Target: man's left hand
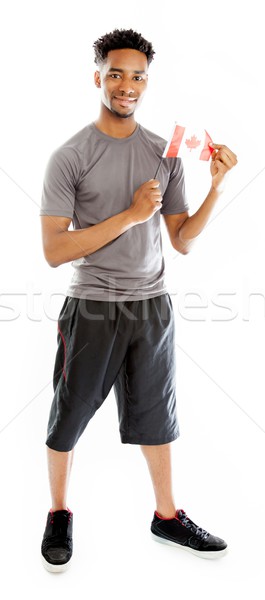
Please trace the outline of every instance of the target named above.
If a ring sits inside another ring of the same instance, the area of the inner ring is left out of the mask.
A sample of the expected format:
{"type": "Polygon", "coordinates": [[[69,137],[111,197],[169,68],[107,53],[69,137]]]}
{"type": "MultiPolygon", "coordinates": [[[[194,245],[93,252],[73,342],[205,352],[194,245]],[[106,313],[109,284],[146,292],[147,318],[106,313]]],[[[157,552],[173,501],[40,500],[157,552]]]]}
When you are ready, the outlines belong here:
{"type": "Polygon", "coordinates": [[[216,191],[221,191],[222,184],[226,173],[234,167],[237,163],[237,157],[227,146],[218,144],[211,143],[210,147],[214,149],[211,156],[211,162],[210,169],[212,177],[212,188],[218,190],[216,191]]]}

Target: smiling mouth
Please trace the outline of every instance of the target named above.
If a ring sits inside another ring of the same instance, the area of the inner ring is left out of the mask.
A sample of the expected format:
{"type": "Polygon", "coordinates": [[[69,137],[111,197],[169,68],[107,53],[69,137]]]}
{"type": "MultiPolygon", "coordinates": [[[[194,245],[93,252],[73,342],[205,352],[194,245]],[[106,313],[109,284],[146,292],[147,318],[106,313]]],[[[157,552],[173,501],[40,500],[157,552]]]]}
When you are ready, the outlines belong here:
{"type": "Polygon", "coordinates": [[[115,95],[114,99],[121,105],[119,106],[128,107],[133,106],[131,105],[137,101],[137,99],[135,98],[133,98],[117,97],[115,95]]]}

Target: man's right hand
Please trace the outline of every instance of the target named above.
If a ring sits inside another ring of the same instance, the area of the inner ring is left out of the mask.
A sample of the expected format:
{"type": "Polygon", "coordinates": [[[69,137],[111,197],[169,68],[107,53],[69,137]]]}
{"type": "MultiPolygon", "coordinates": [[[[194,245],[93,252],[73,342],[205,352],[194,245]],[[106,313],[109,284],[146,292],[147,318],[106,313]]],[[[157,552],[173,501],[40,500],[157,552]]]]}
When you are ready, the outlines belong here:
{"type": "Polygon", "coordinates": [[[132,203],[128,210],[133,216],[135,222],[142,223],[150,219],[157,211],[161,209],[162,205],[162,197],[161,192],[159,186],[160,184],[158,180],[152,179],[143,184],[138,188],[134,194],[132,203]]]}
{"type": "Polygon", "coordinates": [[[128,209],[92,226],[86,228],[69,231],[69,227],[71,222],[70,218],[55,216],[41,216],[42,226],[43,243],[45,258],[52,267],[81,258],[95,252],[114,240],[137,224],[142,223],[150,219],[162,206],[161,199],[161,193],[159,189],[159,181],[152,179],[139,187],[134,194],[132,204],[128,209]]]}

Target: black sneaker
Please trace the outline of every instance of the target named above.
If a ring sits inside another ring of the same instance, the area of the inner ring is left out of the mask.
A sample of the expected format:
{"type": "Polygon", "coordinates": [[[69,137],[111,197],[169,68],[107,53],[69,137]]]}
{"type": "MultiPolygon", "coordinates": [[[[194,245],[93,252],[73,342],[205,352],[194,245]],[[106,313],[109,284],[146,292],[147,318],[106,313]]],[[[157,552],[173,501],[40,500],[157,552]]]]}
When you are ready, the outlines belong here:
{"type": "Polygon", "coordinates": [[[182,510],[177,510],[174,518],[168,519],[163,518],[155,511],[154,516],[151,526],[152,537],[157,541],[167,544],[180,547],[204,558],[215,558],[224,555],[226,552],[227,545],[225,541],[212,535],[203,529],[199,527],[187,517],[186,513],[182,510]]]}
{"type": "Polygon", "coordinates": [[[48,514],[46,526],[41,547],[42,560],[45,567],[48,571],[55,572],[61,572],[66,570],[70,563],[73,547],[72,537],[73,513],[69,510],[61,510],[53,512],[51,509],[48,514]]]}

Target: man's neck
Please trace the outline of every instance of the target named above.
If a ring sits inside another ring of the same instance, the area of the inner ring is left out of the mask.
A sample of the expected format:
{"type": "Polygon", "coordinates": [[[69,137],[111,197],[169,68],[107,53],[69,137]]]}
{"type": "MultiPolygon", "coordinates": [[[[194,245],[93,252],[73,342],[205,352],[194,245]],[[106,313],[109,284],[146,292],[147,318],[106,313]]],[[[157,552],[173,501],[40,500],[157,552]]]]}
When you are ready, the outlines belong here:
{"type": "Polygon", "coordinates": [[[127,118],[121,118],[114,114],[109,111],[106,114],[105,110],[101,110],[99,117],[95,122],[96,127],[105,134],[115,138],[124,138],[128,137],[133,134],[136,128],[137,124],[135,120],[133,115],[127,118]]]}

